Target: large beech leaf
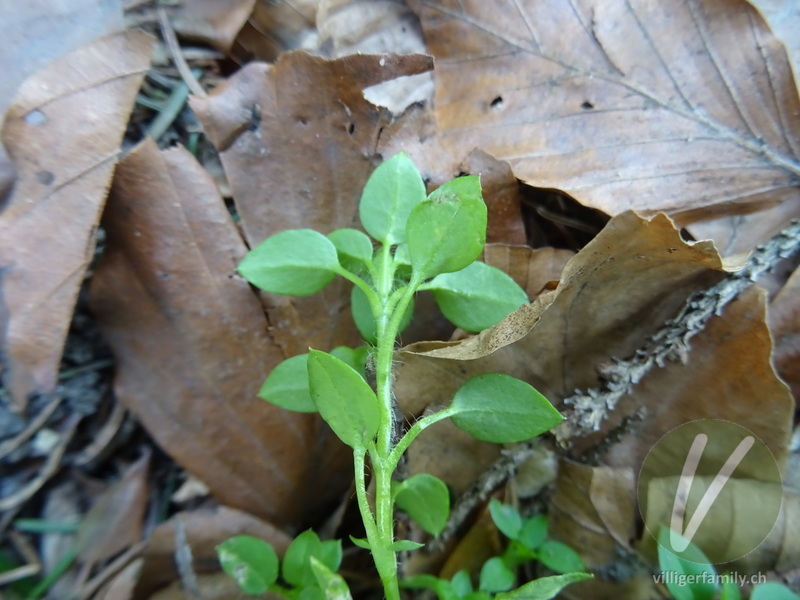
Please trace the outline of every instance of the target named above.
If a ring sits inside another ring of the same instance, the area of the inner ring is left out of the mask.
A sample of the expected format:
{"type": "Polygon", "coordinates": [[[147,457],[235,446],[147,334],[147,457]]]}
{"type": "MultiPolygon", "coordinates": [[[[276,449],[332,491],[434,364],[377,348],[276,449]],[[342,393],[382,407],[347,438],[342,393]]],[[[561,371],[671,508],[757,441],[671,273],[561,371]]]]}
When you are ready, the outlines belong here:
{"type": "MultiPolygon", "coordinates": [[[[431,70],[432,57],[420,55],[358,55],[329,60],[301,52],[284,52],[273,65],[251,61],[206,98],[192,98],[190,102],[210,139],[216,146],[230,184],[247,243],[253,248],[274,233],[304,227],[327,234],[336,229],[358,227],[358,200],[368,177],[383,158],[375,151],[378,141],[395,118],[388,110],[368,103],[362,89],[401,76],[431,70]]],[[[339,318],[349,303],[350,284],[336,280],[320,293],[303,299],[266,294],[262,297],[270,320],[272,336],[288,356],[305,353],[308,347],[327,348],[360,343],[360,337],[349,319],[339,318]]],[[[258,3],[256,13],[277,10],[258,3]]],[[[260,27],[271,26],[253,14],[260,27]]]]}
{"type": "Polygon", "coordinates": [[[499,373],[489,373],[470,379],[456,392],[452,405],[457,411],[450,417],[456,426],[481,440],[498,443],[510,443],[528,440],[549,430],[562,422],[563,418],[547,399],[524,381],[499,373]]]}
{"type": "Polygon", "coordinates": [[[308,361],[308,375],[310,392],[320,414],[344,443],[352,447],[365,449],[378,432],[380,416],[378,399],[366,381],[358,372],[341,360],[329,354],[316,350],[310,350],[308,361]]]}
{"type": "MultiPolygon", "coordinates": [[[[563,189],[584,203],[614,215],[629,209],[646,212],[662,210],[681,217],[682,224],[724,215],[740,216],[782,201],[791,203],[784,210],[764,215],[763,235],[800,212],[800,102],[784,46],[773,36],[757,11],[745,1],[697,0],[675,3],[616,0],[583,0],[566,5],[558,0],[506,0],[499,3],[480,0],[413,0],[408,3],[420,15],[429,49],[437,57],[435,110],[440,144],[429,151],[432,161],[449,152],[451,173],[467,149],[477,146],[501,160],[509,161],[517,177],[533,185],[563,189]]],[[[748,227],[732,218],[714,238],[725,245],[748,227]]]]}
{"type": "Polygon", "coordinates": [[[96,230],[131,108],[149,63],[154,39],[140,31],[126,31],[101,39],[68,53],[33,75],[21,86],[6,115],[1,139],[17,172],[17,181],[0,217],[0,349],[5,365],[4,380],[18,409],[23,409],[30,394],[51,392],[55,388],[61,353],[79,289],[94,252],[96,230]]]}
{"type": "Polygon", "coordinates": [[[152,141],[146,141],[130,152],[118,166],[104,220],[109,243],[91,283],[91,305],[117,359],[116,394],[168,454],[208,486],[214,496],[224,503],[270,519],[279,525],[298,522],[338,496],[351,479],[351,464],[345,451],[318,416],[289,412],[261,401],[256,395],[267,373],[284,358],[269,335],[264,312],[250,285],[234,272],[247,250],[210,177],[186,150],[179,148],[160,153],[152,141]]]}

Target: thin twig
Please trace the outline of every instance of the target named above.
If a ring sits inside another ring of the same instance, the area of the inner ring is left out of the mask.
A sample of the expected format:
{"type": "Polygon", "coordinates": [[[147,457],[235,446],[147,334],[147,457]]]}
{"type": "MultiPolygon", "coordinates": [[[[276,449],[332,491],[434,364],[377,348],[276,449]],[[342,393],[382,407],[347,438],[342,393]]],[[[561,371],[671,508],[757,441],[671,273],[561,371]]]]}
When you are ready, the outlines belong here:
{"type": "Polygon", "coordinates": [[[79,415],[75,414],[69,417],[66,427],[59,442],[47,459],[39,474],[25,486],[7,498],[0,498],[0,511],[9,510],[19,505],[27,500],[35,494],[58,468],[62,457],[66,449],[74,434],[80,419],[79,415]]]}
{"type": "Polygon", "coordinates": [[[48,405],[43,408],[35,418],[31,420],[26,428],[16,436],[0,444],[0,460],[17,449],[39,430],[47,421],[62,401],[62,396],[56,396],[48,405]]]}
{"type": "Polygon", "coordinates": [[[456,502],[452,510],[447,524],[438,537],[428,544],[430,550],[440,550],[457,531],[465,521],[474,508],[488,499],[489,495],[508,479],[522,463],[535,454],[539,445],[536,440],[516,445],[503,451],[501,457],[482,474],[456,502]]]}
{"type": "Polygon", "coordinates": [[[207,94],[192,73],[181,51],[173,28],[172,27],[167,14],[163,7],[159,7],[158,12],[160,26],[163,38],[171,55],[174,63],[180,74],[183,81],[192,93],[196,96],[206,98],[207,94]]]}
{"type": "Polygon", "coordinates": [[[627,360],[616,359],[610,367],[603,367],[601,386],[584,392],[579,392],[564,400],[565,404],[574,407],[565,422],[554,431],[561,444],[568,445],[571,439],[598,430],[602,422],[616,406],[620,399],[631,392],[633,388],[655,366],[662,367],[669,361],[687,362],[690,351],[690,340],[703,330],[712,316],[721,314],[724,307],[746,289],[761,275],[775,267],[779,261],[800,251],[800,221],[796,220],[788,227],[754,250],[743,268],[731,274],[710,288],[690,295],[677,316],[670,320],[627,360]]]}

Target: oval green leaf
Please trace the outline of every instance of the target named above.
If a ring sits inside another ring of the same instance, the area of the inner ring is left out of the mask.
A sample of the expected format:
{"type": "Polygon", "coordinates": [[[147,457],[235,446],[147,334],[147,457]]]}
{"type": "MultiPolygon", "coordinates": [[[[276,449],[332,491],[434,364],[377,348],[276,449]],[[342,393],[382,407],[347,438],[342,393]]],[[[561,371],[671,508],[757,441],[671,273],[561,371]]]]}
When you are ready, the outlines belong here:
{"type": "Polygon", "coordinates": [[[405,239],[408,216],[414,206],[425,200],[426,194],[425,185],[418,171],[406,153],[399,153],[377,167],[368,180],[362,194],[359,208],[360,218],[365,230],[375,239],[385,244],[392,245],[402,243],[405,239]]]}
{"type": "Polygon", "coordinates": [[[372,260],[373,247],[370,238],[364,233],[358,230],[350,228],[342,228],[334,231],[328,234],[328,238],[334,245],[337,251],[340,264],[344,267],[352,272],[359,271],[363,271],[372,260]]]}
{"type": "Polygon", "coordinates": [[[317,535],[313,530],[309,529],[301,533],[291,542],[284,556],[282,566],[282,573],[283,579],[290,584],[297,587],[304,587],[313,585],[316,580],[311,569],[310,556],[319,556],[322,551],[322,543],[317,535]]]}
{"type": "Polygon", "coordinates": [[[570,573],[568,574],[540,578],[526,584],[512,591],[500,593],[495,596],[495,600],[550,600],[556,596],[559,592],[567,586],[573,583],[592,578],[594,575],[587,573],[570,573]]]}
{"type": "Polygon", "coordinates": [[[800,596],[793,592],[786,586],[776,582],[767,582],[755,586],[751,595],[750,600],[799,600],[800,596]]]}
{"type": "Polygon", "coordinates": [[[303,354],[285,360],[277,365],[264,382],[258,393],[259,397],[275,405],[285,409],[300,412],[317,412],[316,406],[310,395],[307,366],[308,354],[303,354]]]}
{"type": "Polygon", "coordinates": [[[544,542],[547,537],[548,529],[548,524],[547,519],[543,514],[530,518],[524,520],[523,525],[518,538],[518,541],[527,548],[531,550],[535,550],[544,542]]]}
{"type": "Polygon", "coordinates": [[[501,270],[481,262],[474,262],[462,270],[452,273],[444,273],[437,276],[422,288],[433,290],[436,302],[447,319],[457,326],[471,332],[478,332],[493,326],[522,305],[528,302],[527,294],[513,279],[501,270]]]}
{"type": "Polygon", "coordinates": [[[273,293],[294,296],[306,296],[320,291],[333,279],[339,266],[337,251],[333,243],[321,233],[308,229],[296,229],[282,232],[272,236],[257,246],[247,254],[238,267],[238,272],[256,287],[273,293]]]}
{"type": "Polygon", "coordinates": [[[346,582],[341,575],[337,574],[336,572],[323,562],[313,556],[309,558],[311,568],[319,587],[323,591],[325,600],[353,600],[346,582]]]}
{"type": "Polygon", "coordinates": [[[380,420],[379,405],[376,395],[360,374],[344,362],[327,353],[312,349],[309,353],[308,364],[308,377],[311,396],[321,416],[344,443],[354,448],[366,448],[369,443],[377,434],[380,420]]]}
{"type": "Polygon", "coordinates": [[[523,527],[523,520],[519,512],[513,505],[505,504],[494,498],[489,503],[490,513],[493,521],[498,530],[511,540],[517,540],[523,527]]]}
{"type": "Polygon", "coordinates": [[[478,376],[469,380],[456,392],[452,405],[456,411],[451,417],[454,424],[461,429],[481,440],[497,443],[510,443],[528,440],[547,431],[561,423],[564,419],[545,397],[524,381],[497,372],[478,376]]]}
{"type": "Polygon", "coordinates": [[[450,582],[454,591],[458,597],[463,598],[474,592],[474,590],[469,572],[465,569],[461,569],[451,578],[450,582]]]}
{"type": "Polygon", "coordinates": [[[675,600],[710,600],[714,598],[718,589],[717,583],[716,570],[699,547],[692,543],[688,544],[685,551],[679,556],[669,550],[672,546],[671,539],[675,536],[683,538],[662,525],[659,529],[658,538],[658,557],[661,570],[678,576],[667,579],[666,586],[675,600]],[[685,578],[692,575],[693,583],[686,585],[679,585],[678,578],[685,578]],[[692,560],[682,557],[689,556],[692,560]]]}
{"type": "Polygon", "coordinates": [[[543,542],[537,550],[538,560],[551,570],[561,574],[578,571],[585,571],[586,567],[579,554],[569,546],[556,540],[548,539],[543,542]]]}
{"type": "Polygon", "coordinates": [[[478,176],[467,176],[450,181],[431,193],[427,200],[414,207],[409,216],[406,230],[409,258],[414,271],[423,279],[443,273],[458,271],[466,267],[479,256],[484,246],[487,222],[487,208],[481,196],[480,182],[478,176]]]}
{"type": "Polygon", "coordinates": [[[492,593],[508,591],[514,585],[515,575],[506,565],[500,557],[495,557],[486,561],[481,570],[479,580],[479,587],[480,591],[492,593]]]}
{"type": "Polygon", "coordinates": [[[443,531],[449,517],[450,497],[448,488],[441,480],[432,475],[422,473],[411,476],[395,486],[395,502],[398,507],[405,512],[425,531],[435,536],[443,531]]]}
{"type": "Polygon", "coordinates": [[[230,538],[216,547],[217,553],[223,570],[236,580],[240,588],[247,594],[258,595],[263,594],[277,581],[279,560],[276,553],[269,543],[255,537],[242,535],[230,538]]]}

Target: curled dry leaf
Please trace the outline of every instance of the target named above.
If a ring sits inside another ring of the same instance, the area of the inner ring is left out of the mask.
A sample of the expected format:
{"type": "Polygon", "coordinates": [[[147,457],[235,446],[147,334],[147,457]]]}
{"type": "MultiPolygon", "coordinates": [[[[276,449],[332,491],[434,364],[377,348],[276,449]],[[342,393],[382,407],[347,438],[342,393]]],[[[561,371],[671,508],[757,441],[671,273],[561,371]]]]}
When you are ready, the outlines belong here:
{"type": "Polygon", "coordinates": [[[105,254],[91,284],[92,307],[119,363],[115,386],[119,399],[132,411],[165,450],[206,485],[224,503],[283,524],[300,522],[335,499],[350,482],[346,451],[317,416],[289,412],[263,402],[255,396],[266,375],[284,357],[270,337],[263,310],[248,283],[234,273],[247,250],[210,177],[186,150],[179,148],[161,153],[152,141],[144,141],[119,164],[104,222],[109,240],[105,254]]]}
{"type": "MultiPolygon", "coordinates": [[[[751,213],[783,202],[790,203],[785,212],[800,215],[800,101],[785,50],[755,9],[744,1],[706,0],[673,4],[596,0],[579,1],[568,9],[558,1],[524,0],[499,4],[473,0],[413,0],[409,4],[419,14],[431,53],[437,56],[435,110],[443,148],[457,165],[465,149],[478,146],[499,159],[509,161],[518,177],[532,185],[563,189],[583,203],[615,215],[631,208],[644,213],[663,211],[679,218],[682,225],[712,218],[751,213]]],[[[765,214],[763,228],[773,233],[782,227],[781,214],[765,214]]],[[[735,232],[728,230],[717,242],[728,247],[735,232]]]]}
{"type": "MultiPolygon", "coordinates": [[[[247,244],[252,248],[274,233],[302,226],[326,233],[338,228],[357,226],[358,200],[366,180],[380,159],[375,147],[392,120],[391,112],[365,101],[362,91],[365,87],[400,76],[423,72],[432,69],[431,56],[357,55],[329,61],[300,52],[284,53],[274,66],[254,62],[246,66],[206,99],[192,98],[191,103],[213,143],[217,146],[232,189],[247,244]]],[[[350,289],[341,281],[336,281],[320,293],[303,299],[264,294],[274,338],[288,357],[305,352],[309,346],[327,350],[338,345],[359,345],[361,340],[350,319],[339,317],[349,307],[350,289]]]]}
{"type": "Polygon", "coordinates": [[[0,218],[0,307],[0,351],[6,364],[5,382],[18,409],[23,409],[30,394],[51,392],[55,387],[58,367],[78,290],[94,250],[94,235],[134,98],[149,64],[153,38],[135,30],[100,39],[65,55],[25,81],[6,116],[2,137],[17,171],[17,182],[0,218]]]}
{"type": "MultiPolygon", "coordinates": [[[[445,405],[459,385],[472,376],[486,372],[506,372],[528,381],[557,405],[575,390],[596,388],[600,369],[615,357],[629,357],[675,313],[693,291],[707,288],[724,276],[720,259],[710,243],[686,244],[668,218],[660,215],[648,221],[629,212],[613,218],[602,232],[567,263],[556,291],[545,293],[490,330],[458,343],[418,344],[405,348],[399,355],[397,389],[399,398],[423,396],[445,405]]],[[[765,321],[763,290],[750,289],[729,305],[693,338],[686,364],[670,363],[647,374],[619,404],[597,433],[573,441],[572,452],[578,456],[589,454],[619,472],[637,472],[648,450],[667,431],[690,420],[708,418],[729,420],[746,427],[766,442],[779,464],[786,459],[794,403],[770,363],[771,342],[765,321]],[[623,426],[623,419],[638,416],[642,419],[623,426]]],[[[629,537],[638,512],[615,496],[629,487],[628,479],[605,478],[612,500],[600,498],[595,506],[588,482],[581,492],[569,492],[573,502],[583,503],[592,520],[581,522],[572,517],[564,531],[555,526],[553,532],[576,547],[589,549],[592,564],[609,565],[618,559],[613,550],[629,537]],[[602,521],[601,535],[595,521],[602,521]],[[622,512],[612,511],[614,503],[622,512]]],[[[633,586],[630,598],[643,598],[635,579],[624,585],[633,586]]],[[[558,485],[567,484],[563,479],[576,476],[571,470],[561,470],[558,485]]],[[[564,508],[565,514],[578,514],[577,509],[564,508]]],[[[610,597],[608,591],[594,597],[610,597]]]]}

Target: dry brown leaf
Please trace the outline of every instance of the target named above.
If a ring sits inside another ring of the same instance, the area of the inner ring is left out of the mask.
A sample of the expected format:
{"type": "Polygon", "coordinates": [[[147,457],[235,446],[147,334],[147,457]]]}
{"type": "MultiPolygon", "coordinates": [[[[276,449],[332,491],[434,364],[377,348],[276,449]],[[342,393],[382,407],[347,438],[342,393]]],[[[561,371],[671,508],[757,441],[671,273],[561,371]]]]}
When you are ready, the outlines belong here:
{"type": "Polygon", "coordinates": [[[255,396],[266,375],[284,357],[271,340],[263,310],[247,282],[234,273],[247,250],[209,176],[186,150],[178,148],[160,154],[153,141],[145,141],[127,155],[118,167],[104,221],[109,244],[91,285],[92,307],[117,358],[116,393],[166,451],[203,482],[221,502],[282,523],[298,524],[336,499],[350,481],[348,453],[317,416],[290,412],[263,402],[255,396]]]}
{"type": "MultiPolygon", "coordinates": [[[[628,357],[682,305],[691,292],[709,287],[723,276],[722,263],[710,243],[686,244],[671,222],[662,215],[648,221],[628,212],[612,219],[606,228],[565,266],[558,288],[517,311],[496,327],[457,344],[416,344],[399,353],[397,398],[426,398],[430,403],[446,404],[462,381],[483,372],[503,372],[518,376],[535,386],[557,405],[576,389],[592,389],[599,383],[598,369],[614,357],[628,357]]],[[[765,320],[763,291],[753,287],[729,305],[693,338],[687,364],[671,363],[646,375],[622,401],[597,433],[574,441],[573,451],[578,455],[591,451],[611,469],[594,488],[591,479],[601,473],[571,469],[561,470],[557,484],[573,491],[552,504],[566,516],[569,526],[555,525],[555,531],[574,546],[588,551],[590,564],[609,566],[619,560],[614,550],[629,541],[638,514],[630,499],[631,477],[616,479],[608,473],[637,473],[646,453],[665,432],[687,421],[704,418],[727,419],[748,428],[766,442],[779,464],[785,463],[793,410],[790,395],[770,364],[771,343],[765,320]],[[631,423],[609,441],[609,434],[627,417],[644,412],[643,421],[631,423]],[[610,448],[598,453],[597,445],[605,441],[610,448]]],[[[635,577],[616,591],[625,589],[628,598],[644,598],[653,581],[635,577]]],[[[599,581],[588,596],[576,590],[574,597],[614,597],[615,586],[599,581]]]]}
{"type": "Polygon", "coordinates": [[[177,32],[186,37],[207,42],[226,54],[230,51],[235,39],[253,12],[257,0],[240,0],[221,2],[214,0],[185,0],[175,10],[170,12],[170,19],[177,32]]]}
{"type": "Polygon", "coordinates": [[[253,59],[263,61],[275,61],[282,52],[302,48],[310,48],[316,45],[317,37],[315,26],[316,13],[321,0],[293,0],[285,2],[275,2],[268,0],[256,0],[252,13],[237,37],[233,49],[234,54],[245,62],[253,59]]]}
{"type": "Polygon", "coordinates": [[[61,353],[80,284],[94,249],[94,235],[130,110],[149,62],[153,38],[137,30],[106,37],[78,49],[50,64],[24,83],[7,114],[2,136],[18,175],[15,187],[0,217],[0,267],[2,271],[0,310],[1,352],[6,364],[5,382],[18,409],[23,409],[30,394],[53,391],[61,353]]]}
{"type": "MultiPolygon", "coordinates": [[[[469,149],[478,146],[499,159],[509,161],[517,177],[532,185],[563,189],[583,203],[614,215],[632,208],[647,213],[661,210],[680,218],[681,224],[723,216],[748,214],[787,201],[790,214],[800,215],[800,138],[800,102],[785,50],[753,7],[743,1],[705,0],[673,4],[596,0],[584,0],[568,7],[557,1],[523,0],[499,4],[473,0],[414,0],[409,3],[419,13],[430,51],[437,57],[435,110],[443,149],[455,166],[469,149]]],[[[770,233],[780,228],[782,215],[760,215],[770,233]]],[[[728,246],[734,231],[717,240],[728,246]]],[[[442,180],[452,176],[452,171],[437,174],[442,180]]]]}
{"type": "Polygon", "coordinates": [[[179,578],[175,567],[176,521],[180,521],[185,531],[186,544],[191,548],[194,569],[198,574],[211,573],[220,570],[215,547],[234,535],[250,535],[265,540],[275,548],[278,554],[282,556],[291,541],[287,535],[270,524],[245,513],[226,507],[219,507],[213,510],[199,510],[178,514],[156,528],[148,541],[148,545],[142,555],[144,562],[133,600],[144,600],[150,597],[155,591],[168,585],[179,578]]]}
{"type": "Polygon", "coordinates": [[[85,563],[96,564],[139,542],[149,493],[148,474],[150,455],[148,451],[137,461],[128,467],[121,479],[110,486],[95,502],[82,521],[77,533],[76,546],[79,560],[85,563]]]}
{"type": "Polygon", "coordinates": [[[781,376],[792,389],[796,404],[800,402],[800,306],[797,301],[800,296],[800,269],[797,269],[790,277],[783,288],[777,294],[769,306],[769,321],[770,329],[775,341],[774,360],[776,368],[781,376]]]}
{"type": "MultiPolygon", "coordinates": [[[[2,129],[3,116],[19,86],[27,77],[49,62],[70,51],[97,38],[111,33],[121,28],[123,22],[121,0],[108,0],[101,2],[94,0],[72,0],[67,3],[53,3],[48,0],[32,0],[15,5],[14,10],[5,10],[0,21],[0,39],[4,40],[0,48],[0,62],[3,66],[3,75],[0,79],[0,129],[2,129]]],[[[0,206],[11,187],[14,177],[13,168],[2,144],[0,142],[0,206]]]]}
{"type": "Polygon", "coordinates": [[[497,267],[510,275],[526,292],[529,298],[534,298],[547,289],[554,289],[555,285],[550,285],[558,282],[565,266],[575,253],[571,251],[547,247],[534,249],[526,246],[509,246],[502,244],[487,244],[484,248],[483,259],[487,264],[497,267]]]}
{"type": "Polygon", "coordinates": [[[559,475],[548,513],[551,535],[579,551],[588,568],[599,573],[593,580],[569,586],[563,593],[565,598],[576,599],[591,598],[601,600],[654,600],[662,597],[656,591],[649,570],[640,563],[630,547],[630,538],[619,539],[632,529],[636,515],[632,471],[587,466],[563,460],[559,467],[559,475]],[[610,571],[616,581],[607,581],[603,575],[610,571]]]}
{"type": "MultiPolygon", "coordinates": [[[[319,34],[319,49],[330,57],[340,57],[355,53],[375,54],[389,52],[400,54],[425,53],[425,45],[419,20],[403,1],[395,0],[320,0],[316,23],[319,34]]],[[[434,93],[433,78],[429,72],[380,83],[365,90],[365,97],[374,104],[386,107],[398,116],[413,102],[430,102],[434,93]]]]}
{"type": "MultiPolygon", "coordinates": [[[[726,306],[722,315],[713,317],[704,330],[693,338],[687,364],[669,363],[662,368],[651,371],[634,389],[632,394],[620,401],[606,428],[614,428],[621,416],[644,410],[646,415],[642,423],[634,425],[631,432],[621,436],[605,457],[606,464],[638,468],[651,447],[668,431],[686,422],[701,419],[720,419],[730,421],[749,429],[767,445],[781,469],[786,462],[791,433],[794,402],[787,387],[778,377],[770,360],[772,342],[765,320],[766,293],[758,287],[752,287],[726,306]]],[[[596,442],[598,438],[591,436],[586,443],[596,442]]],[[[682,464],[686,457],[675,457],[682,464]]],[[[758,479],[758,473],[751,473],[751,477],[758,479]]]]}
{"type": "Polygon", "coordinates": [[[510,245],[524,245],[527,241],[524,222],[522,218],[520,185],[507,162],[498,160],[481,150],[473,150],[461,165],[462,172],[479,175],[483,195],[488,211],[488,222],[486,236],[486,242],[490,244],[499,243],[510,245]]]}
{"type": "MultiPolygon", "coordinates": [[[[212,142],[217,146],[232,188],[246,240],[251,248],[276,232],[304,226],[326,233],[338,228],[356,226],[358,201],[365,181],[380,159],[375,148],[393,116],[387,111],[365,101],[362,91],[365,87],[400,76],[423,72],[432,68],[432,59],[426,56],[358,55],[329,61],[300,52],[283,54],[274,67],[255,62],[246,66],[206,99],[193,98],[191,102],[212,142]]],[[[337,280],[319,294],[302,299],[268,294],[264,295],[274,338],[288,357],[306,352],[309,346],[326,350],[342,344],[357,345],[362,342],[349,317],[341,318],[349,306],[350,289],[337,280]]]]}

